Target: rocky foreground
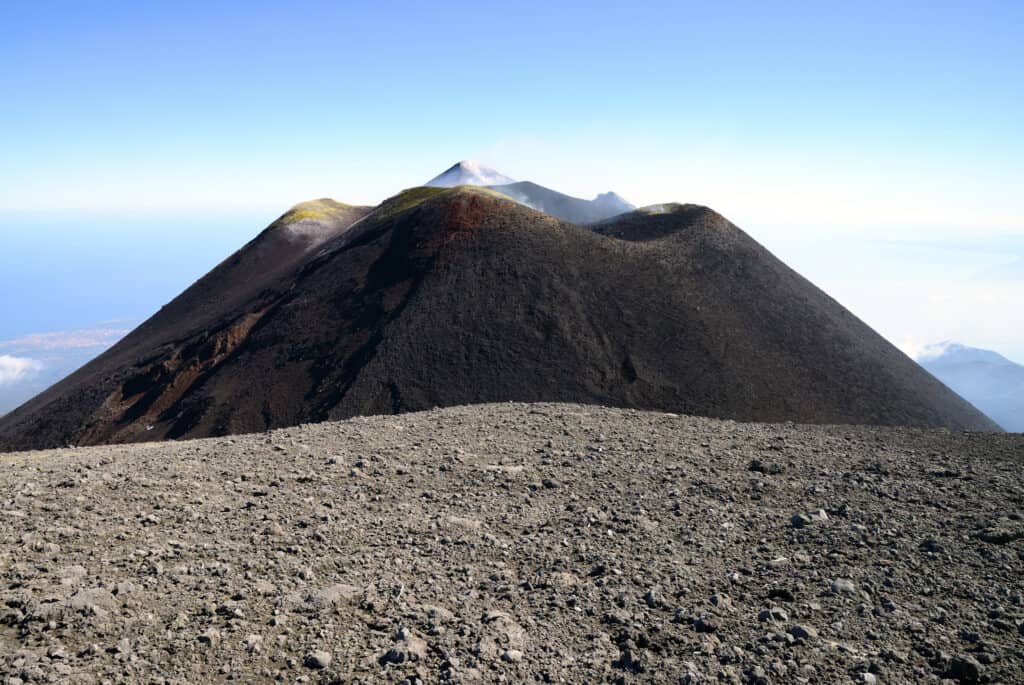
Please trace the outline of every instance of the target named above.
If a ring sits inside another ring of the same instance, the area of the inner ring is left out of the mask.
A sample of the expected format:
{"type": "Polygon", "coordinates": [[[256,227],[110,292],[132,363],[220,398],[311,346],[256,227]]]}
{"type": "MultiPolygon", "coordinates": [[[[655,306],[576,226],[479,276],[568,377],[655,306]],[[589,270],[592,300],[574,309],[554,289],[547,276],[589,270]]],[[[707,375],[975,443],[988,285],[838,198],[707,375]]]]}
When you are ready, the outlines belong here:
{"type": "Polygon", "coordinates": [[[789,683],[1024,682],[1024,436],[867,428],[751,424],[584,406],[506,404],[352,420],[221,439],[0,455],[0,682],[123,683],[276,682],[698,682],[789,683]]]}

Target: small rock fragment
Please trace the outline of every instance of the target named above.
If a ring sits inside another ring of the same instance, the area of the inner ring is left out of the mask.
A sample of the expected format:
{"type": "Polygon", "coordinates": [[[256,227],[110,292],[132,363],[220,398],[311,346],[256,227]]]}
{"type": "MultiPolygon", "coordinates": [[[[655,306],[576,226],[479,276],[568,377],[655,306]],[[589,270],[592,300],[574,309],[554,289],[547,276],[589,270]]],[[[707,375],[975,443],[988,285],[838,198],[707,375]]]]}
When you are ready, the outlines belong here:
{"type": "Polygon", "coordinates": [[[708,617],[699,617],[694,621],[693,626],[696,631],[702,633],[714,633],[718,631],[721,625],[719,620],[716,617],[710,616],[708,617]]]}
{"type": "Polygon", "coordinates": [[[209,646],[215,646],[220,643],[221,635],[219,630],[213,628],[212,627],[198,636],[198,641],[202,644],[209,646]]]}
{"type": "Polygon", "coordinates": [[[782,622],[787,621],[789,617],[787,612],[783,609],[779,607],[771,607],[771,608],[763,610],[759,613],[758,618],[761,622],[782,622]]]}
{"type": "Polygon", "coordinates": [[[722,592],[714,595],[709,598],[710,603],[720,609],[728,611],[732,609],[732,602],[730,597],[722,592]]]}
{"type": "Polygon", "coordinates": [[[804,514],[798,514],[800,513],[792,515],[791,522],[792,527],[798,529],[803,528],[810,525],[812,522],[810,518],[804,514]]]}
{"type": "Polygon", "coordinates": [[[833,581],[831,588],[833,593],[838,594],[850,594],[856,592],[856,584],[850,579],[841,578],[833,581]]]}
{"type": "Polygon", "coordinates": [[[395,638],[395,645],[379,659],[382,664],[400,664],[408,662],[416,662],[425,660],[427,651],[427,643],[403,626],[397,632],[395,638]]]}
{"type": "Polygon", "coordinates": [[[807,641],[818,637],[818,630],[812,626],[804,624],[797,624],[792,626],[788,630],[789,634],[798,640],[802,640],[807,641]]]}
{"type": "Polygon", "coordinates": [[[980,682],[983,667],[977,659],[973,656],[964,654],[958,656],[951,661],[945,676],[963,683],[976,683],[980,682]]]}
{"type": "Polygon", "coordinates": [[[304,659],[304,665],[308,668],[319,670],[325,669],[329,667],[332,659],[331,654],[325,651],[317,650],[319,651],[313,651],[307,654],[304,659]]]}

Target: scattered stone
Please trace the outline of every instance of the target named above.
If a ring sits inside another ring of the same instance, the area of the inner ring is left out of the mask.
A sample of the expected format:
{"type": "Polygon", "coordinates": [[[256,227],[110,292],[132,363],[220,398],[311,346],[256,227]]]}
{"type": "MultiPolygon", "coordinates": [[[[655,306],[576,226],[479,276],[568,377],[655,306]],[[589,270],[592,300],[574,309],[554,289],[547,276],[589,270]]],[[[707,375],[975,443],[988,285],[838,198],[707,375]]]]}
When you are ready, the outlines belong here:
{"type": "Polygon", "coordinates": [[[86,577],[87,571],[83,566],[77,565],[62,568],[60,575],[62,584],[67,585],[71,585],[76,584],[86,577]]]}
{"type": "Polygon", "coordinates": [[[262,579],[255,582],[254,587],[254,591],[258,594],[265,597],[277,594],[277,589],[276,585],[268,580],[262,579]]]}
{"type": "Polygon", "coordinates": [[[351,603],[355,601],[361,596],[362,592],[358,587],[349,584],[337,583],[314,591],[305,596],[306,604],[315,609],[324,609],[338,606],[345,603],[351,603]]]}
{"type": "Polygon", "coordinates": [[[731,611],[733,607],[732,601],[729,596],[723,593],[719,593],[712,595],[709,599],[710,603],[721,610],[726,611],[731,611]]]}
{"type": "Polygon", "coordinates": [[[971,643],[975,643],[979,642],[981,638],[980,634],[974,631],[968,629],[964,629],[960,631],[960,637],[963,641],[971,643]]]}
{"type": "Polygon", "coordinates": [[[764,461],[760,459],[753,459],[748,466],[748,471],[771,475],[778,475],[783,473],[784,471],[783,467],[777,464],[764,461]]]}
{"type": "Polygon", "coordinates": [[[305,656],[304,661],[304,665],[308,668],[319,670],[323,670],[330,666],[332,658],[330,653],[325,651],[312,651],[305,656]]]}
{"type": "Polygon", "coordinates": [[[94,614],[104,612],[108,612],[114,610],[117,605],[117,601],[111,592],[105,588],[97,587],[80,591],[71,597],[69,602],[72,610],[90,612],[94,614]]]}
{"type": "Polygon", "coordinates": [[[980,683],[983,667],[975,657],[964,654],[956,657],[951,661],[945,676],[963,683],[980,683]]]}
{"type": "Polygon", "coordinates": [[[977,531],[1024,526],[1019,503],[1021,442],[1017,436],[918,430],[756,425],[567,405],[543,405],[525,422],[523,405],[486,405],[307,426],[222,440],[0,456],[0,683],[315,683],[388,681],[413,685],[436,682],[687,683],[1024,683],[1024,595],[1021,541],[977,531]],[[784,476],[763,476],[746,468],[777,433],[785,436],[784,476]],[[926,463],[953,463],[962,474],[956,481],[923,477],[926,463]],[[811,526],[797,532],[787,524],[793,512],[802,512],[811,526]],[[542,475],[562,484],[557,490],[543,489],[542,475]],[[64,478],[75,478],[74,489],[52,487],[64,478]],[[60,555],[48,557],[45,545],[59,543],[60,555]]]}
{"type": "Polygon", "coordinates": [[[791,518],[791,523],[792,527],[798,529],[806,527],[811,525],[812,521],[810,517],[804,514],[799,513],[795,514],[791,518]]]}
{"type": "Polygon", "coordinates": [[[788,633],[798,640],[808,641],[818,637],[818,630],[812,626],[804,624],[797,624],[789,627],[788,633]]]}
{"type": "Polygon", "coordinates": [[[771,608],[763,610],[759,613],[758,618],[760,622],[783,622],[788,621],[789,617],[788,613],[780,607],[771,607],[771,608]]]}
{"type": "Polygon", "coordinates": [[[715,633],[720,629],[721,625],[718,618],[711,616],[700,617],[695,620],[693,624],[695,630],[700,633],[715,633]]]}
{"type": "Polygon", "coordinates": [[[840,578],[834,580],[831,586],[831,589],[834,594],[851,594],[857,591],[856,585],[851,579],[840,578]]]}
{"type": "Polygon", "coordinates": [[[198,642],[207,646],[215,646],[219,644],[221,639],[221,631],[211,628],[198,635],[198,642]]]}
{"type": "Polygon", "coordinates": [[[525,651],[526,631],[507,613],[497,610],[491,610],[484,615],[482,623],[482,632],[475,649],[478,656],[483,659],[498,659],[504,648],[525,651]]]}
{"type": "Polygon", "coordinates": [[[380,658],[381,664],[401,664],[409,662],[418,662],[426,659],[427,651],[427,643],[404,627],[399,629],[395,636],[395,644],[380,658]]]}
{"type": "Polygon", "coordinates": [[[428,605],[426,608],[426,614],[431,621],[435,623],[447,623],[453,621],[455,617],[455,614],[446,608],[438,605],[428,605]]]}
{"type": "Polygon", "coordinates": [[[828,514],[822,509],[818,509],[805,514],[799,513],[794,515],[791,519],[791,525],[795,528],[803,528],[813,524],[818,524],[823,523],[829,520],[828,514]]]}

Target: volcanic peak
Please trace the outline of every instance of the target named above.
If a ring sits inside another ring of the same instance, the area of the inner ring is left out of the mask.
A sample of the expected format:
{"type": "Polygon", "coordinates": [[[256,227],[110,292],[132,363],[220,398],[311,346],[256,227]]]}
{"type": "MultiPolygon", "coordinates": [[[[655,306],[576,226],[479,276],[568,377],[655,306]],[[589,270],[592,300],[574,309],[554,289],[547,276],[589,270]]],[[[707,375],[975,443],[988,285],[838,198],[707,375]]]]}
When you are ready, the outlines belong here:
{"type": "Polygon", "coordinates": [[[271,228],[286,226],[302,221],[329,222],[337,219],[344,213],[350,210],[354,207],[327,197],[298,203],[292,207],[271,224],[271,228]]]}
{"type": "Polygon", "coordinates": [[[429,181],[424,185],[434,187],[451,187],[459,185],[487,186],[508,184],[515,182],[513,178],[508,177],[493,169],[485,166],[474,160],[462,160],[429,181]]]}

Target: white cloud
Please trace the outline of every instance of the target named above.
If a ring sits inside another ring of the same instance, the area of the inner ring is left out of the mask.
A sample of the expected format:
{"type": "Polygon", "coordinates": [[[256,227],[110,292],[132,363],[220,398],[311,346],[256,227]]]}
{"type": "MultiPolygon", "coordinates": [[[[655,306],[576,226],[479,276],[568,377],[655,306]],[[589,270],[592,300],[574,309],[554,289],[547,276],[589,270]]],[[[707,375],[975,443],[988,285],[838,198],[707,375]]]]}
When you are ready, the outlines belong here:
{"type": "Polygon", "coordinates": [[[43,364],[35,359],[11,356],[9,355],[0,355],[0,385],[12,384],[32,377],[43,368],[43,364]]]}
{"type": "Polygon", "coordinates": [[[924,351],[928,348],[929,344],[920,342],[909,337],[905,337],[897,341],[892,341],[898,349],[912,359],[919,360],[924,351]]]}

